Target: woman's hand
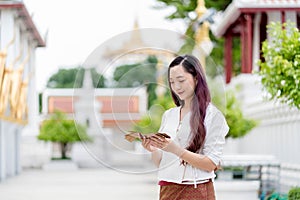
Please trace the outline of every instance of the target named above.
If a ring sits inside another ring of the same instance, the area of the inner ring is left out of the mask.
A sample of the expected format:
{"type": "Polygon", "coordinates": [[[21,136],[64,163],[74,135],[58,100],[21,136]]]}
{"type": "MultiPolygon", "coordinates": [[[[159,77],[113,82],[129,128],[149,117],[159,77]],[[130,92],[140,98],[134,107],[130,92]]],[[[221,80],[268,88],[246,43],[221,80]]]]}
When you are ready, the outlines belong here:
{"type": "Polygon", "coordinates": [[[173,140],[162,137],[155,135],[150,137],[150,143],[153,147],[161,149],[164,151],[172,153],[178,156],[179,157],[181,157],[186,150],[175,143],[173,140]]]}
{"type": "Polygon", "coordinates": [[[157,150],[158,149],[151,144],[151,139],[149,137],[143,136],[140,135],[142,142],[142,146],[147,150],[150,152],[153,152],[157,150]]]}

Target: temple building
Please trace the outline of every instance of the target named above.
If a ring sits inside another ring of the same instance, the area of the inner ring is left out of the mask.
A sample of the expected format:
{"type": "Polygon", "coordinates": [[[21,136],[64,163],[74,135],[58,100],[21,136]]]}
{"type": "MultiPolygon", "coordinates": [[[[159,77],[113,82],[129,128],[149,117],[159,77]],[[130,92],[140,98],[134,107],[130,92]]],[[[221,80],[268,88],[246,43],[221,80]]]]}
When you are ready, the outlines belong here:
{"type": "MultiPolygon", "coordinates": [[[[105,52],[102,57],[109,60],[116,57],[120,57],[127,62],[130,61],[136,62],[146,58],[146,57],[151,55],[159,57],[161,60],[165,61],[174,57],[178,49],[170,48],[167,43],[162,46],[153,46],[157,44],[152,44],[153,41],[151,39],[147,42],[145,40],[150,38],[149,34],[155,31],[155,29],[151,30],[152,29],[141,29],[136,18],[134,22],[133,30],[123,34],[124,36],[121,34],[120,38],[122,38],[122,42],[121,47],[117,48],[113,48],[107,47],[105,52]],[[174,50],[174,52],[166,51],[168,50],[174,50]]],[[[151,37],[152,39],[156,37],[151,37]]]]}
{"type": "Polygon", "coordinates": [[[262,47],[262,42],[266,40],[268,36],[267,33],[267,25],[271,22],[279,21],[283,23],[287,21],[294,22],[299,29],[300,25],[300,2],[297,0],[234,0],[220,16],[216,17],[216,23],[212,25],[212,32],[218,37],[225,37],[225,50],[224,48],[226,82],[229,83],[232,77],[232,48],[233,38],[239,38],[241,43],[241,72],[246,74],[258,69],[257,62],[262,56],[260,51],[262,47]]]}
{"type": "Polygon", "coordinates": [[[248,117],[256,120],[258,124],[252,131],[242,138],[232,140],[228,138],[224,154],[252,155],[256,156],[263,155],[273,155],[280,163],[281,167],[279,176],[275,175],[279,181],[279,187],[276,189],[280,192],[287,193],[290,188],[300,185],[300,157],[295,153],[300,151],[300,147],[296,141],[300,141],[300,110],[274,100],[268,100],[266,92],[262,89],[261,78],[258,74],[259,70],[258,62],[262,57],[262,42],[271,38],[267,31],[267,25],[273,22],[283,22],[292,21],[299,29],[300,23],[300,0],[233,0],[226,10],[214,17],[215,23],[210,26],[214,36],[225,38],[224,61],[226,80],[226,89],[234,91],[242,106],[243,114],[248,117]],[[233,38],[239,39],[241,44],[240,50],[241,54],[241,74],[233,77],[233,63],[232,58],[233,44],[233,38]]]}
{"type": "MultiPolygon", "coordinates": [[[[125,134],[132,129],[133,124],[137,123],[147,112],[147,93],[145,87],[137,88],[90,88],[85,87],[77,89],[46,89],[43,94],[43,115],[45,118],[50,115],[57,109],[67,114],[70,118],[74,118],[75,122],[86,126],[88,135],[93,139],[93,143],[78,143],[74,144],[70,153],[72,159],[78,167],[97,167],[101,164],[111,166],[118,165],[132,157],[132,161],[139,156],[134,155],[135,147],[133,143],[127,142],[124,138],[125,134]]],[[[84,82],[88,82],[92,80],[87,78],[90,70],[86,70],[84,82]]],[[[54,156],[56,152],[54,147],[52,154],[54,156]]],[[[143,162],[142,157],[138,162],[143,162]]]]}
{"type": "MultiPolygon", "coordinates": [[[[152,33],[156,30],[148,30],[140,29],[136,20],[134,24],[133,30],[125,33],[119,39],[120,46],[116,48],[112,45],[107,47],[103,53],[97,50],[90,56],[97,59],[84,63],[85,70],[83,84],[83,88],[75,89],[46,89],[43,94],[43,117],[46,118],[56,110],[62,111],[75,118],[77,122],[87,125],[88,128],[87,133],[94,139],[94,143],[88,144],[78,143],[73,145],[71,156],[73,161],[80,167],[98,167],[100,162],[105,165],[113,166],[128,165],[127,160],[135,161],[128,164],[139,165],[145,164],[145,156],[136,152],[137,151],[135,143],[130,143],[124,139],[124,135],[130,131],[133,127],[143,116],[147,114],[147,91],[145,86],[134,88],[93,88],[89,67],[93,66],[97,66],[97,70],[103,71],[103,75],[107,75],[107,69],[102,69],[108,67],[111,74],[116,67],[127,64],[135,64],[146,60],[148,56],[155,56],[158,60],[157,69],[160,73],[157,77],[157,82],[163,86],[163,77],[165,77],[167,63],[174,57],[174,53],[167,51],[162,48],[155,49],[152,44],[147,44],[144,40],[143,33],[152,33]],[[113,64],[108,66],[99,64],[99,57],[113,64]],[[107,152],[110,152],[109,157],[107,152]]],[[[157,92],[163,92],[164,88],[159,88],[157,92]]]]}
{"type": "Polygon", "coordinates": [[[21,169],[21,154],[20,149],[22,136],[38,130],[38,124],[37,120],[38,112],[38,96],[36,91],[35,64],[35,50],[39,47],[45,47],[45,43],[35,25],[23,2],[21,1],[0,1],[0,181],[20,173],[21,169]]]}

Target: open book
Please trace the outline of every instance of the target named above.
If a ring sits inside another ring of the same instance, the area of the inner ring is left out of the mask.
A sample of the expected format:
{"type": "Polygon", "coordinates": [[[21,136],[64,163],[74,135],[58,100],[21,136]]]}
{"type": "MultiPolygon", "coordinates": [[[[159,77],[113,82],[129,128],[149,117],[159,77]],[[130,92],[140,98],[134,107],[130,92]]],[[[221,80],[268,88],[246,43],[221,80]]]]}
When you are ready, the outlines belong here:
{"type": "Polygon", "coordinates": [[[131,132],[125,135],[125,139],[130,142],[132,142],[137,139],[141,139],[140,140],[145,137],[146,138],[150,138],[150,140],[152,136],[157,136],[167,138],[171,138],[168,134],[164,133],[158,133],[148,134],[144,134],[137,132],[129,131],[131,132]]]}

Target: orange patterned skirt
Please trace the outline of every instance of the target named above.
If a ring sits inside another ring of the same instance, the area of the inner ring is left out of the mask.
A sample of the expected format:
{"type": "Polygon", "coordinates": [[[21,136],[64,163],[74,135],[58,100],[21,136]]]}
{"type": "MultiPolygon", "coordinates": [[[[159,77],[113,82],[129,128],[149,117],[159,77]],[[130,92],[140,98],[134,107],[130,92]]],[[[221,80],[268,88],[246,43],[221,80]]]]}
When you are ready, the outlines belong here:
{"type": "Polygon", "coordinates": [[[194,188],[194,185],[190,185],[178,184],[175,183],[162,186],[160,186],[160,200],[215,200],[215,193],[213,183],[210,179],[210,181],[205,183],[199,184],[197,184],[197,188],[194,188]]]}

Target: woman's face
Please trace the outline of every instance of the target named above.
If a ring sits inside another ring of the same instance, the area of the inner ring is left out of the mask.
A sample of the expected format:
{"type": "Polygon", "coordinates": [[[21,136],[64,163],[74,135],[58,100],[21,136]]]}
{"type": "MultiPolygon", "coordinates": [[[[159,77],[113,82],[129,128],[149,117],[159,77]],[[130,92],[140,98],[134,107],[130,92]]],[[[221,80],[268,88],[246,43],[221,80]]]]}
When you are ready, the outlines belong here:
{"type": "Polygon", "coordinates": [[[196,84],[196,80],[193,76],[193,75],[185,71],[183,67],[180,65],[179,65],[172,67],[170,70],[169,79],[172,91],[182,100],[184,100],[187,104],[187,101],[190,102],[194,95],[194,92],[196,84]]]}

